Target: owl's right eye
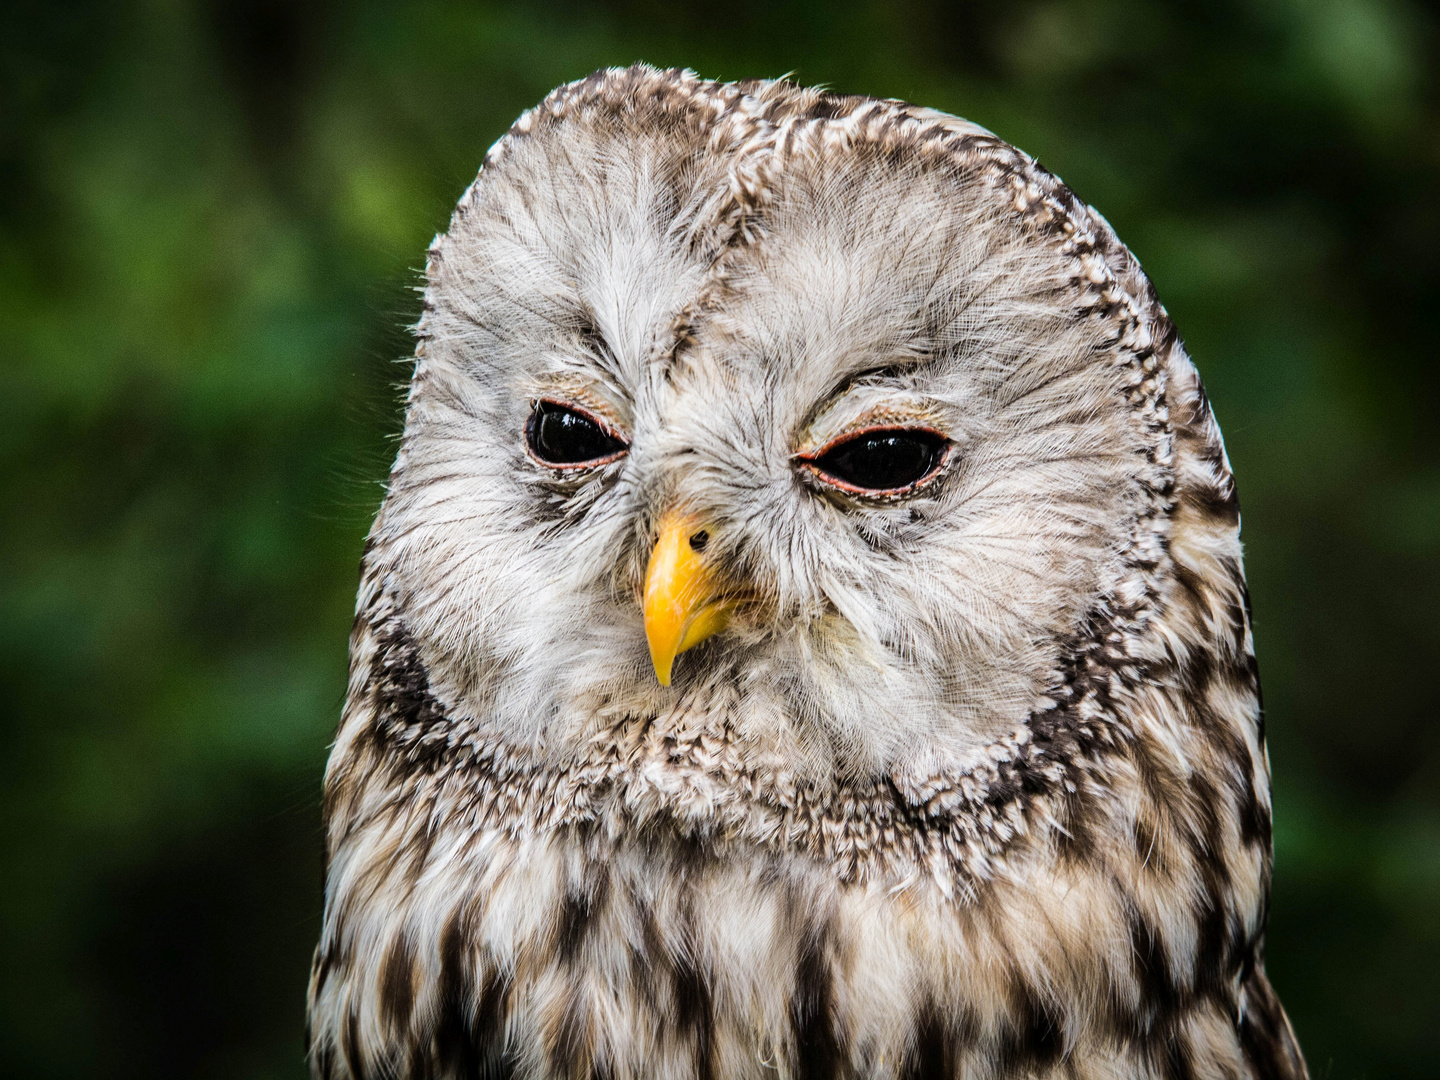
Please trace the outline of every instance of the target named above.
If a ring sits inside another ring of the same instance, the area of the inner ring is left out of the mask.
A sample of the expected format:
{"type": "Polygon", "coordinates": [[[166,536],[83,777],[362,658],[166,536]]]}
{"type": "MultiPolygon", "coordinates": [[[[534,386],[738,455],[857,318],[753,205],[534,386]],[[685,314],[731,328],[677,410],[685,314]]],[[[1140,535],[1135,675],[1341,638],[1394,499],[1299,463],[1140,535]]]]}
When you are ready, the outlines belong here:
{"type": "Polygon", "coordinates": [[[525,434],[528,449],[537,461],[554,468],[568,468],[599,465],[615,460],[628,449],[628,444],[616,436],[595,417],[576,408],[547,400],[540,400],[536,405],[526,426],[525,434]]]}

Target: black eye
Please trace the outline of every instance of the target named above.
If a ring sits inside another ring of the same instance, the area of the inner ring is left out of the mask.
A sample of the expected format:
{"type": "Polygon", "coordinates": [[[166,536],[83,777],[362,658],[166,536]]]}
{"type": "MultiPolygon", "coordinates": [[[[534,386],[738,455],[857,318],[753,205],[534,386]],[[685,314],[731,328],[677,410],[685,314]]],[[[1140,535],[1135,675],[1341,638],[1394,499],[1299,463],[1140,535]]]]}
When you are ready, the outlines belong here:
{"type": "Polygon", "coordinates": [[[809,464],[826,478],[849,490],[868,493],[892,492],[910,487],[934,472],[942,461],[949,440],[932,431],[899,428],[867,431],[847,439],[807,460],[809,464]]]}
{"type": "Polygon", "coordinates": [[[612,435],[591,417],[581,412],[550,401],[539,401],[526,427],[526,438],[531,453],[543,463],[558,467],[598,463],[615,458],[627,449],[627,444],[612,435]]]}

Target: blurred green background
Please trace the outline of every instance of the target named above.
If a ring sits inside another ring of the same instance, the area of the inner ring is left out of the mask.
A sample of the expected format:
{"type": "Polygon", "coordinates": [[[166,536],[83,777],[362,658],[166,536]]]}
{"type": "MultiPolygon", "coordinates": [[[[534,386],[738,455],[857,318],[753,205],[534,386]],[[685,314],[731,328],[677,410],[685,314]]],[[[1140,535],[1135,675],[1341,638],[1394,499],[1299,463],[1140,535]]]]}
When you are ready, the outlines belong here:
{"type": "Polygon", "coordinates": [[[1037,156],[1107,216],[1149,270],[1206,377],[1239,476],[1279,815],[1269,965],[1319,1079],[1440,1077],[1440,445],[1440,104],[1438,15],[1402,0],[1034,0],[649,4],[290,3],[283,0],[11,1],[0,7],[0,968],[0,1074],[16,1077],[301,1077],[303,988],[320,905],[319,781],[342,696],[358,552],[393,450],[423,252],[495,138],[554,84],[637,58],[724,78],[783,74],[853,92],[902,97],[971,117],[1037,156]]]}

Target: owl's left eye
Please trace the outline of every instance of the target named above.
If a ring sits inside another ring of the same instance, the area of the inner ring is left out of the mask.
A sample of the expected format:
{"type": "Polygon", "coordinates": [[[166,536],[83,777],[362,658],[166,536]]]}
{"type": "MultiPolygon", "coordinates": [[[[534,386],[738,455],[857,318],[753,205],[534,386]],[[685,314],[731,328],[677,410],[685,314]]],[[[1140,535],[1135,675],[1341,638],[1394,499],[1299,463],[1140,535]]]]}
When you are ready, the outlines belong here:
{"type": "Polygon", "coordinates": [[[843,490],[858,494],[895,494],[911,488],[935,473],[944,461],[949,442],[943,435],[927,429],[887,428],[864,430],[845,437],[801,458],[820,478],[843,490]]]}
{"type": "Polygon", "coordinates": [[[603,464],[618,457],[628,449],[627,444],[615,436],[594,417],[579,409],[542,399],[536,405],[527,424],[525,433],[527,445],[532,455],[543,464],[557,468],[565,468],[603,464]]]}

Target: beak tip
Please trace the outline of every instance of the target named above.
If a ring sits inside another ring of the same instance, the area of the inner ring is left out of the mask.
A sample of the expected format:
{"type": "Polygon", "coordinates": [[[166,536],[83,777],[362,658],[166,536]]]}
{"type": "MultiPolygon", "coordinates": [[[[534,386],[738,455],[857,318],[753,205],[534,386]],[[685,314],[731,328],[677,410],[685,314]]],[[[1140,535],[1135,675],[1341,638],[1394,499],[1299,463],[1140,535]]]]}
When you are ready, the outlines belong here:
{"type": "Polygon", "coordinates": [[[674,655],[664,656],[652,650],[651,655],[652,664],[655,675],[660,685],[664,687],[670,686],[672,678],[674,655]]]}

